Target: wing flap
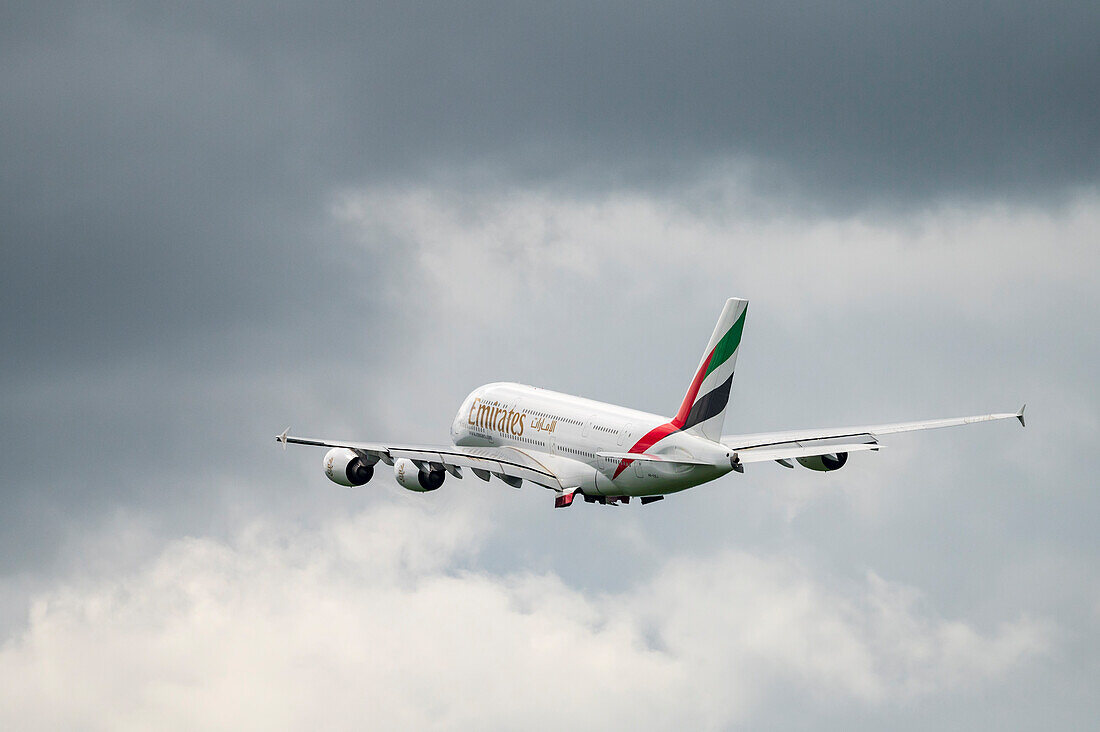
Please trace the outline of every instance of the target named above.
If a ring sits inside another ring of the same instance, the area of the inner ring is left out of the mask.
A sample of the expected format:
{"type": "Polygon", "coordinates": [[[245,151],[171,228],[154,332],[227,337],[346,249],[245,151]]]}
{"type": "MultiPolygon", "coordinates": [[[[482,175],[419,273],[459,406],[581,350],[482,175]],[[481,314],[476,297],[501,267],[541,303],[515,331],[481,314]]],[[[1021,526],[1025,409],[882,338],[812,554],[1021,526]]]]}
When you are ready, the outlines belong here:
{"type": "Polygon", "coordinates": [[[450,472],[458,468],[468,467],[479,477],[495,474],[524,480],[556,490],[562,490],[562,485],[553,472],[522,451],[510,447],[486,448],[447,446],[387,445],[383,443],[330,440],[289,436],[285,433],[276,437],[280,443],[351,449],[364,457],[369,457],[392,465],[395,459],[406,458],[418,464],[424,463],[440,466],[450,472]]]}
{"type": "MultiPolygon", "coordinates": [[[[773,460],[779,462],[797,458],[866,450],[878,450],[882,446],[874,442],[865,443],[823,442],[815,442],[802,445],[796,443],[787,445],[741,450],[736,453],[740,463],[764,462],[773,460]]],[[[794,465],[785,464],[786,468],[794,465]]]]}
{"type": "Polygon", "coordinates": [[[555,489],[561,489],[561,485],[553,473],[525,454],[512,448],[430,448],[396,447],[389,448],[389,454],[395,458],[407,458],[414,461],[436,462],[446,467],[467,467],[494,474],[517,478],[555,489]]]}

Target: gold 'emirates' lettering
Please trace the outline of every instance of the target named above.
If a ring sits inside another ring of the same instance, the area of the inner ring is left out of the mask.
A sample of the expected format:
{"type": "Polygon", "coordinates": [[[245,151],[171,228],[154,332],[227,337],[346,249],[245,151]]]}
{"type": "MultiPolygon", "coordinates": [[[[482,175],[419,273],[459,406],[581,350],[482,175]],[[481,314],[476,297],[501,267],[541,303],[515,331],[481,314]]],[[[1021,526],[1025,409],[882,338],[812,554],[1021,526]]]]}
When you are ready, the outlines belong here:
{"type": "Polygon", "coordinates": [[[469,425],[514,436],[522,436],[524,429],[524,420],[527,414],[510,409],[506,410],[496,405],[485,403],[478,397],[471,406],[467,421],[469,425]]]}

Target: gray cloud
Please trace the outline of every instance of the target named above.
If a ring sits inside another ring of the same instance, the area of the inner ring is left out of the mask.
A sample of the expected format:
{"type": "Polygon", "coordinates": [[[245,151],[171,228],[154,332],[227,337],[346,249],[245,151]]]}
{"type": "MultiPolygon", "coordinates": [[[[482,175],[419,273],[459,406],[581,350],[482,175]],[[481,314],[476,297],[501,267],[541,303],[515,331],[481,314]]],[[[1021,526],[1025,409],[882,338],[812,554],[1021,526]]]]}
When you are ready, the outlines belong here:
{"type": "MultiPolygon", "coordinates": [[[[1094,535],[1097,411],[1096,251],[1098,11],[1092,6],[673,5],[499,5],[331,5],[326,8],[11,6],[0,24],[0,395],[4,474],[0,482],[0,634],[55,633],[65,615],[28,619],[29,597],[55,598],[67,582],[108,593],[148,570],[183,535],[229,547],[256,516],[323,532],[338,517],[405,500],[386,475],[361,492],[325,484],[311,451],[276,452],[270,436],[284,426],[338,436],[438,441],[465,391],[490,379],[516,379],[661,412],[674,407],[718,303],[731,294],[754,301],[729,431],[928,416],[1031,404],[1032,426],[913,437],[829,477],[771,469],[710,485],[645,510],[550,512],[545,492],[459,483],[419,500],[447,512],[472,504],[492,527],[473,566],[498,578],[529,571],[556,577],[588,599],[644,587],[664,557],[787,556],[831,599],[865,595],[868,572],[922,592],[916,618],[952,617],[994,639],[1001,623],[1051,623],[1050,650],[978,694],[933,691],[902,710],[895,695],[845,701],[835,726],[851,728],[847,714],[917,727],[1008,711],[1023,725],[1057,696],[1066,726],[1094,718],[1100,584],[1094,535]]],[[[760,722],[804,725],[820,708],[779,694],[760,722]]]]}

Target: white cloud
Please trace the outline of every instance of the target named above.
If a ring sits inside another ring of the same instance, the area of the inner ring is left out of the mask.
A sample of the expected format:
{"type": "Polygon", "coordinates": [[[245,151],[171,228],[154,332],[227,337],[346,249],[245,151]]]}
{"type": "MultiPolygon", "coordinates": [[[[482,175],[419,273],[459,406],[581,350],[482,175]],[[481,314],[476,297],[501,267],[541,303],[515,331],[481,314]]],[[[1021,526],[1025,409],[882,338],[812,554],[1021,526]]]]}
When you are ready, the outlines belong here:
{"type": "Polygon", "coordinates": [[[553,574],[495,574],[476,567],[477,550],[491,534],[473,512],[446,513],[423,507],[385,504],[310,531],[259,523],[227,543],[206,539],[176,540],[139,570],[55,587],[37,594],[26,630],[0,647],[0,728],[480,728],[708,728],[748,719],[778,690],[858,704],[889,704],[997,679],[1048,645],[1045,624],[1018,618],[986,633],[962,621],[938,618],[915,590],[869,575],[864,582],[829,584],[789,558],[733,551],[671,558],[656,566],[651,576],[621,593],[602,594],[577,590],[553,574]]]}
{"type": "Polygon", "coordinates": [[[454,188],[374,188],[343,193],[332,211],[374,246],[393,237],[414,252],[416,271],[401,273],[401,283],[431,282],[421,295],[442,291],[456,306],[473,313],[497,310],[504,303],[571,279],[613,284],[618,297],[652,304],[655,294],[669,292],[669,283],[690,282],[689,292],[753,295],[766,292],[770,307],[781,305],[793,314],[812,315],[822,308],[872,303],[898,297],[986,317],[1000,317],[1030,305],[1029,291],[1038,284],[1092,294],[1093,272],[1100,264],[1094,233],[1100,226],[1100,198],[1095,191],[1083,191],[1074,201],[1057,210],[989,204],[971,206],[947,205],[891,218],[863,214],[842,218],[805,216],[791,211],[756,213],[740,179],[720,178],[667,198],[644,193],[616,193],[593,199],[578,199],[543,190],[465,192],[454,188]]]}

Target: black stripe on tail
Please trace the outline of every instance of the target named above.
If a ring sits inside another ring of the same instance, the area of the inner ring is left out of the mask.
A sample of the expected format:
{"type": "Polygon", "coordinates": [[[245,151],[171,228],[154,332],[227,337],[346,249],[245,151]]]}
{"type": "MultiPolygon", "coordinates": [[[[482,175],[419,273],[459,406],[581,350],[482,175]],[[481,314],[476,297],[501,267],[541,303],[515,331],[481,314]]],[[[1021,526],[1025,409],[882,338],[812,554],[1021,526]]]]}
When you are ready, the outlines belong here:
{"type": "Polygon", "coordinates": [[[728,403],[733,379],[733,373],[731,373],[727,380],[699,399],[693,405],[681,430],[687,430],[698,424],[718,415],[724,411],[728,403]]]}

